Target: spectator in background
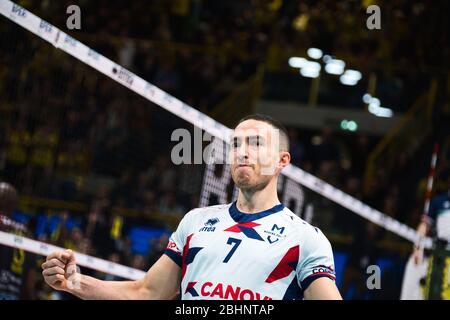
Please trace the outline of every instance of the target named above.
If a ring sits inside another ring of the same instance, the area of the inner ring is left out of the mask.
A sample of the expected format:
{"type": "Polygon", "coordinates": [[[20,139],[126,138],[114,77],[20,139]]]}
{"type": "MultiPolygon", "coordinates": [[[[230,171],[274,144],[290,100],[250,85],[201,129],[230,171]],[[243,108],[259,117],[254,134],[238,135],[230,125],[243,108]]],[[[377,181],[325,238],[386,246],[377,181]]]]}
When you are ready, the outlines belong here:
{"type": "Polygon", "coordinates": [[[139,254],[135,254],[132,258],[130,267],[133,268],[143,271],[144,271],[148,270],[149,266],[148,265],[148,261],[146,257],[146,256],[139,254]]]}
{"type": "Polygon", "coordinates": [[[157,159],[155,165],[150,167],[147,172],[151,180],[151,186],[153,190],[163,193],[176,190],[177,182],[177,172],[171,162],[168,156],[164,154],[160,154],[157,159]]]}
{"type": "Polygon", "coordinates": [[[180,76],[178,71],[175,67],[174,63],[168,59],[164,59],[158,70],[155,75],[153,80],[154,84],[163,90],[175,96],[179,96],[180,80],[180,76]]]}
{"type": "MultiPolygon", "coordinates": [[[[59,140],[59,135],[56,129],[51,122],[49,122],[41,126],[36,130],[32,137],[31,142],[32,143],[31,150],[31,161],[36,168],[41,168],[45,170],[52,170],[55,162],[56,152],[56,148],[58,144],[59,140]]],[[[38,177],[41,175],[37,172],[38,177]]]]}
{"type": "Polygon", "coordinates": [[[290,141],[290,153],[292,157],[292,163],[297,166],[302,167],[301,163],[302,164],[305,160],[304,158],[305,152],[305,147],[302,142],[299,138],[297,129],[291,128],[290,128],[288,132],[290,141]]]}
{"type": "Polygon", "coordinates": [[[345,268],[343,281],[342,292],[344,299],[355,299],[359,300],[368,298],[367,294],[369,290],[366,288],[367,272],[367,267],[376,264],[376,260],[379,255],[377,247],[377,242],[383,234],[376,225],[359,217],[359,226],[355,225],[356,228],[352,231],[353,238],[347,263],[345,268]],[[349,297],[349,292],[350,286],[353,286],[353,294],[349,297]]]}
{"type": "MultiPolygon", "coordinates": [[[[121,277],[109,274],[102,273],[98,273],[94,276],[103,280],[110,281],[118,281],[123,280],[121,277]]],[[[119,264],[123,264],[124,263],[121,258],[121,256],[118,252],[114,252],[109,255],[107,260],[111,262],[119,264]]]]}
{"type": "Polygon", "coordinates": [[[172,215],[177,216],[175,215],[181,216],[185,213],[183,209],[177,202],[176,196],[175,192],[171,191],[170,191],[166,193],[165,193],[163,197],[161,198],[159,206],[159,212],[163,213],[164,214],[172,215]]]}
{"type": "MultiPolygon", "coordinates": [[[[319,195],[315,195],[311,198],[315,199],[313,201],[316,211],[321,213],[314,215],[313,220],[315,225],[320,228],[326,232],[330,232],[336,227],[333,223],[333,212],[335,204],[329,199],[325,197],[319,195]]],[[[323,180],[333,185],[337,185],[337,171],[335,168],[335,163],[331,161],[322,161],[319,166],[318,177],[323,180]]]]}
{"type": "Polygon", "coordinates": [[[178,190],[177,191],[179,195],[180,205],[184,206],[184,211],[186,212],[197,206],[200,203],[193,198],[198,197],[198,190],[200,190],[203,182],[203,173],[204,169],[203,166],[196,165],[194,166],[186,164],[183,164],[178,167],[178,178],[179,176],[178,190]]]}
{"type": "Polygon", "coordinates": [[[125,208],[126,207],[131,207],[133,196],[133,190],[135,189],[134,178],[134,174],[131,170],[127,170],[122,173],[117,184],[113,189],[111,193],[112,203],[113,206],[121,207],[125,208]]]}
{"type": "Polygon", "coordinates": [[[339,163],[340,159],[340,154],[338,146],[334,140],[333,136],[334,134],[333,130],[329,127],[324,127],[320,138],[318,142],[313,149],[314,157],[316,165],[320,167],[321,162],[329,162],[332,166],[336,167],[339,163]]]}
{"type": "Polygon", "coordinates": [[[81,114],[79,110],[68,110],[66,118],[64,122],[64,125],[61,130],[61,138],[65,143],[69,143],[73,141],[79,140],[83,140],[86,138],[87,132],[86,124],[82,122],[81,114]]]}
{"type": "Polygon", "coordinates": [[[150,190],[148,190],[143,194],[143,198],[142,207],[141,209],[145,217],[150,218],[157,212],[158,212],[158,208],[156,196],[154,192],[150,190]]]}
{"type": "Polygon", "coordinates": [[[370,152],[370,142],[368,137],[365,133],[360,133],[356,138],[354,143],[351,143],[351,147],[350,149],[351,153],[350,158],[351,156],[351,169],[354,174],[361,177],[365,171],[367,159],[370,152]]]}
{"type": "Polygon", "coordinates": [[[88,250],[89,249],[85,246],[88,245],[83,241],[85,237],[82,231],[79,227],[74,226],[70,231],[70,236],[68,240],[64,242],[64,246],[63,247],[70,249],[74,251],[88,250]]]}
{"type": "Polygon", "coordinates": [[[138,208],[142,208],[145,201],[145,197],[148,191],[149,193],[150,191],[150,178],[147,173],[148,172],[142,172],[138,174],[137,182],[135,188],[134,188],[132,197],[133,201],[133,207],[138,208]]]}
{"type": "MultiPolygon", "coordinates": [[[[354,230],[358,230],[361,229],[361,218],[351,211],[346,208],[339,205],[335,205],[335,210],[333,214],[333,225],[336,229],[336,230],[344,235],[348,236],[353,234],[354,230]]],[[[361,181],[358,177],[354,176],[349,176],[346,180],[342,191],[360,200],[362,196],[361,187],[361,181]]]]}
{"type": "Polygon", "coordinates": [[[370,206],[376,208],[381,208],[384,200],[385,194],[386,179],[385,176],[386,176],[385,172],[381,168],[373,178],[369,180],[370,185],[369,186],[368,191],[363,197],[363,202],[367,203],[370,206]]]}
{"type": "Polygon", "coordinates": [[[70,237],[70,233],[67,227],[67,221],[69,218],[69,211],[65,210],[59,214],[59,221],[58,221],[56,226],[53,230],[51,234],[51,241],[59,246],[64,246],[66,241],[68,241],[70,237]]]}
{"type": "MultiPolygon", "coordinates": [[[[450,245],[450,172],[444,172],[444,180],[447,181],[447,190],[438,194],[433,197],[430,206],[428,215],[423,215],[420,223],[417,229],[418,234],[423,237],[430,236],[434,238],[436,242],[440,244],[443,247],[450,245]]],[[[418,242],[414,247],[413,255],[414,261],[417,265],[423,262],[423,247],[418,242]]]]}
{"type": "Polygon", "coordinates": [[[91,239],[93,246],[98,249],[97,254],[102,257],[105,257],[111,253],[114,249],[115,243],[111,236],[110,202],[107,196],[107,190],[105,187],[99,194],[97,199],[94,199],[88,218],[85,235],[89,239],[91,239]]]}
{"type": "Polygon", "coordinates": [[[21,172],[26,166],[29,159],[29,148],[31,144],[31,134],[26,127],[26,123],[25,118],[21,118],[16,124],[16,126],[8,132],[5,133],[6,147],[6,165],[4,169],[4,174],[6,179],[17,182],[18,175],[17,173],[21,172]]]}
{"type": "Polygon", "coordinates": [[[165,234],[158,238],[152,239],[151,244],[150,250],[150,254],[148,260],[149,266],[152,266],[162,255],[165,251],[169,241],[169,237],[165,234]]]}
{"type": "MultiPolygon", "coordinates": [[[[36,273],[35,266],[36,258],[32,253],[19,249],[0,245],[0,300],[35,299],[35,285],[36,273]]],[[[0,182],[0,231],[17,234],[23,236],[29,236],[29,230],[24,224],[16,222],[11,219],[13,213],[18,203],[19,198],[16,189],[11,185],[4,182],[0,182]]]]}

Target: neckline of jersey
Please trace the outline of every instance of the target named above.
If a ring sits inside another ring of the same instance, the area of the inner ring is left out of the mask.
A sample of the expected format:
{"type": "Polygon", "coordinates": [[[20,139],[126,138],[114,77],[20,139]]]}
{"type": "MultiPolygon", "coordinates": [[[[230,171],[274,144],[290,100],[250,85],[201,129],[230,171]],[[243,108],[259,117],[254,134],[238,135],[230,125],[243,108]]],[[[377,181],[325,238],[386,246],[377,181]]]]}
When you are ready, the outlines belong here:
{"type": "Polygon", "coordinates": [[[282,211],[285,207],[283,204],[278,204],[271,208],[260,212],[254,213],[247,213],[241,212],[237,207],[236,202],[235,200],[229,208],[229,212],[234,221],[241,223],[250,222],[270,215],[274,213],[282,211]]]}

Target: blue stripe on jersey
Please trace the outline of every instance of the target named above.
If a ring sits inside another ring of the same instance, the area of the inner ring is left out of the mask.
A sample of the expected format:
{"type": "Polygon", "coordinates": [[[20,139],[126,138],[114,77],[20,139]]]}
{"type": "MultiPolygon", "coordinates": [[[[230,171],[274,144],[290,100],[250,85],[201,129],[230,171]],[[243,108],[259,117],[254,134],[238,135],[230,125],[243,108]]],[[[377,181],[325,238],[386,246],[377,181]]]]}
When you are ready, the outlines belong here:
{"type": "Polygon", "coordinates": [[[432,199],[429,210],[429,216],[434,219],[435,219],[441,214],[449,211],[450,209],[450,190],[449,192],[441,193],[437,195],[432,199]]]}
{"type": "Polygon", "coordinates": [[[173,251],[169,249],[166,249],[164,253],[165,254],[170,258],[180,267],[182,266],[182,257],[180,255],[173,251]]]}
{"type": "Polygon", "coordinates": [[[229,212],[234,221],[241,223],[246,222],[250,222],[267,216],[274,213],[282,211],[285,208],[283,204],[280,204],[276,205],[270,209],[263,211],[255,213],[250,214],[239,211],[239,210],[236,205],[236,201],[234,201],[230,207],[229,212]]]}
{"type": "Polygon", "coordinates": [[[251,228],[247,228],[242,226],[239,226],[239,228],[247,237],[258,240],[263,241],[265,240],[255,231],[255,230],[251,228]]]}
{"type": "Polygon", "coordinates": [[[204,248],[202,247],[192,247],[194,248],[189,248],[188,252],[186,256],[186,262],[185,260],[186,265],[188,265],[193,262],[194,259],[198,252],[204,248]]]}
{"type": "Polygon", "coordinates": [[[305,291],[309,286],[312,282],[319,278],[324,277],[331,278],[329,279],[336,280],[330,275],[328,275],[324,273],[325,274],[317,274],[315,275],[313,274],[304,279],[301,283],[302,290],[305,291]]]}
{"type": "Polygon", "coordinates": [[[287,289],[282,299],[283,300],[302,300],[303,298],[303,290],[299,287],[298,283],[298,279],[297,276],[295,276],[287,289]]]}

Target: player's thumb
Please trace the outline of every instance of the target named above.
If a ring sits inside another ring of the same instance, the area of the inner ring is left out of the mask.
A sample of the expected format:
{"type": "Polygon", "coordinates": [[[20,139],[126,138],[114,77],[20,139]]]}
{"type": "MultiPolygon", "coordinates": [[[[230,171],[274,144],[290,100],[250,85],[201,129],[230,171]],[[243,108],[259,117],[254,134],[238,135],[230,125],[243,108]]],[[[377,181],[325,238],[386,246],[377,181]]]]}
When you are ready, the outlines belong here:
{"type": "Polygon", "coordinates": [[[63,255],[66,260],[66,274],[69,276],[75,272],[76,272],[76,261],[74,252],[71,250],[69,249],[65,251],[63,255]]]}
{"type": "Polygon", "coordinates": [[[76,263],[75,255],[74,255],[73,251],[69,250],[66,251],[68,257],[67,264],[66,263],[65,277],[67,280],[66,284],[69,290],[70,289],[75,289],[80,287],[80,282],[81,276],[80,271],[76,263]]]}

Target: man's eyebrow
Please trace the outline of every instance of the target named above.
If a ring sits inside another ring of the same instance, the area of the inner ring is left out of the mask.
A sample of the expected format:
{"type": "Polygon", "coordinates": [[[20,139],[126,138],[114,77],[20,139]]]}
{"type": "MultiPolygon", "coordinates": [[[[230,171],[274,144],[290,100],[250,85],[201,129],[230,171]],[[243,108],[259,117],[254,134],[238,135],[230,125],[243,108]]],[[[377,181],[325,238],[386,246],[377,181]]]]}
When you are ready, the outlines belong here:
{"type": "Polygon", "coordinates": [[[260,140],[265,140],[265,138],[261,135],[254,135],[246,137],[250,139],[258,138],[260,140]]]}
{"type": "Polygon", "coordinates": [[[230,143],[232,144],[237,142],[243,139],[239,138],[241,137],[234,136],[232,138],[231,136],[230,143]]]}

